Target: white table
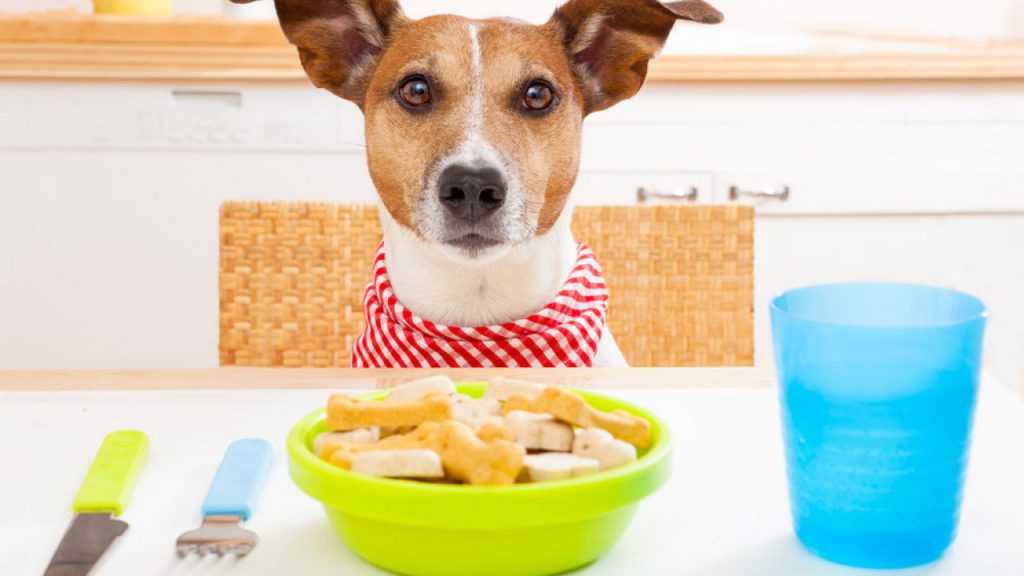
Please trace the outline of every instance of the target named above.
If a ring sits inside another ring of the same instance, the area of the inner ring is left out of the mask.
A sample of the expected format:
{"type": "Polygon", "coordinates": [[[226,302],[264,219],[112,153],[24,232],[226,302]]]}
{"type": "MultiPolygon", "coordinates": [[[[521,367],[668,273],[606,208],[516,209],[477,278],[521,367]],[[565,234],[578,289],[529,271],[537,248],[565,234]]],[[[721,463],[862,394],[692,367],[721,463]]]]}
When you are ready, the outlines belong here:
{"type": "MultiPolygon", "coordinates": [[[[94,573],[103,576],[182,574],[281,575],[374,575],[383,573],[361,562],[336,539],[319,505],[298,490],[288,478],[283,443],[288,428],[302,415],[324,403],[328,389],[47,391],[33,392],[11,391],[24,376],[0,372],[0,557],[0,574],[5,576],[40,575],[71,518],[70,503],[104,434],[117,428],[138,427],[150,434],[150,458],[125,517],[132,527],[114,546],[94,573]],[[178,562],[172,553],[177,534],[198,524],[198,508],[225,447],[232,439],[259,435],[275,442],[275,467],[250,526],[263,538],[257,549],[243,561],[214,563],[178,562]]],[[[653,409],[671,422],[676,441],[674,475],[667,486],[642,504],[630,530],[609,555],[580,573],[588,575],[687,575],[832,576],[870,573],[829,564],[802,551],[790,530],[776,398],[762,373],[744,370],[704,371],[662,371],[654,386],[678,381],[685,389],[621,389],[614,394],[653,409]],[[720,385],[732,383],[733,387],[700,387],[704,376],[720,385]]],[[[982,389],[960,537],[943,560],[931,566],[892,574],[1012,576],[1024,573],[1024,407],[1015,396],[990,380],[982,389]]],[[[198,377],[149,373],[152,380],[186,387],[198,377]]],[[[643,380],[624,372],[594,379],[599,384],[643,380]]],[[[54,373],[48,385],[72,389],[75,377],[54,373]]],[[[290,376],[257,379],[261,386],[288,385],[290,376]]]]}

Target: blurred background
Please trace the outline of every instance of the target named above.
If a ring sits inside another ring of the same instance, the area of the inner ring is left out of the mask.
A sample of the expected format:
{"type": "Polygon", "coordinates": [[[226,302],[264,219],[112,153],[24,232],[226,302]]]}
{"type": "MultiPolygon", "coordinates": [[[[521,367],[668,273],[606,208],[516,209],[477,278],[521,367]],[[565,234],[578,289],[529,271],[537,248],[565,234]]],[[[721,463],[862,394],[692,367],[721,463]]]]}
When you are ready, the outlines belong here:
{"type": "MultiPolygon", "coordinates": [[[[1024,167],[1024,3],[1019,0],[859,0],[717,0],[728,21],[720,27],[679,24],[640,97],[588,120],[576,203],[635,204],[638,186],[667,191],[697,189],[695,203],[746,203],[756,205],[756,363],[771,364],[766,305],[771,295],[794,285],[843,280],[898,280],[946,285],[980,294],[993,310],[987,366],[1015,386],[1024,380],[1024,167]],[[742,192],[776,193],[788,189],[787,198],[754,198],[742,192]]],[[[0,368],[210,367],[217,364],[217,209],[224,200],[317,200],[371,203],[375,198],[362,153],[361,116],[355,107],[311,88],[276,28],[270,1],[235,7],[219,0],[167,0],[164,16],[93,16],[89,0],[0,0],[0,368]]],[[[405,0],[411,16],[445,12],[545,21],[558,1],[405,0]]]]}

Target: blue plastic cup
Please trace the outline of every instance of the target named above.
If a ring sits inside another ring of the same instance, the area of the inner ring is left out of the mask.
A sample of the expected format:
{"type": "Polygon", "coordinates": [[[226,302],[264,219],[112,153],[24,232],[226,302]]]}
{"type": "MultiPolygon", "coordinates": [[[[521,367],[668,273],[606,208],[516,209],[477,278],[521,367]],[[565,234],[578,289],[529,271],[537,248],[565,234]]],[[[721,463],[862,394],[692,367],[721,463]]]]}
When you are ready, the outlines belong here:
{"type": "Polygon", "coordinates": [[[928,563],[940,557],[955,538],[969,448],[987,314],[983,302],[970,295],[940,288],[897,284],[836,284],[796,289],[775,298],[771,310],[792,515],[796,535],[808,550],[830,561],[863,568],[902,568],[928,563]]]}

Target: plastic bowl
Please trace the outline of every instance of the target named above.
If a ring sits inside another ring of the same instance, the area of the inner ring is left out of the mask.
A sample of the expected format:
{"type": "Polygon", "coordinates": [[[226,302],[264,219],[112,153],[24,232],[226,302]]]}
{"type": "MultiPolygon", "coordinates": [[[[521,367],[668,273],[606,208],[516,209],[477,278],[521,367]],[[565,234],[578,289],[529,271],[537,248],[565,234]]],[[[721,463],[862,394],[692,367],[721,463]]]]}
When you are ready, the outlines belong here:
{"type": "MultiPolygon", "coordinates": [[[[546,483],[493,487],[436,484],[377,478],[351,473],[320,460],[312,450],[313,439],[325,429],[323,408],[310,414],[292,428],[288,440],[290,476],[300,489],[323,504],[334,530],[352,550],[371,564],[397,573],[417,576],[501,574],[507,576],[556,574],[589,564],[608,551],[627,529],[638,503],[665,483],[670,473],[671,438],[665,423],[647,411],[609,397],[578,390],[591,406],[601,410],[622,409],[649,420],[654,444],[632,464],[586,477],[546,483]]],[[[486,384],[459,384],[459,390],[476,398],[483,394],[486,384]]]]}

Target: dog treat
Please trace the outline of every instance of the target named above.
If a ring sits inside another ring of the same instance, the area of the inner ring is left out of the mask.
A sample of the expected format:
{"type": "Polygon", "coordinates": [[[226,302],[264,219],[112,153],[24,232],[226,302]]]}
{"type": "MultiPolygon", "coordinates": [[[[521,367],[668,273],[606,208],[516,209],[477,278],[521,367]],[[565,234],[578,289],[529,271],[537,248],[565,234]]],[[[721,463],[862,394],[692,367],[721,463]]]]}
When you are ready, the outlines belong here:
{"type": "Polygon", "coordinates": [[[386,398],[386,402],[391,403],[399,403],[414,402],[420,400],[433,393],[452,395],[456,394],[456,390],[454,382],[447,376],[440,375],[417,380],[400,385],[392,389],[386,398]]]}
{"type": "Polygon", "coordinates": [[[407,434],[415,430],[416,426],[410,426],[388,427],[382,426],[380,429],[380,438],[386,438],[391,436],[407,434]]]}
{"type": "Polygon", "coordinates": [[[431,450],[440,456],[445,471],[454,478],[470,484],[491,484],[496,485],[513,483],[522,469],[526,449],[513,442],[504,439],[482,440],[465,424],[451,420],[441,422],[427,421],[410,434],[389,437],[373,444],[348,444],[334,446],[334,450],[320,455],[331,463],[351,470],[355,456],[362,453],[384,451],[399,451],[421,449],[431,450]]]}
{"type": "Polygon", "coordinates": [[[313,442],[317,455],[326,462],[354,472],[378,477],[415,479],[426,482],[480,485],[506,485],[518,482],[542,482],[578,477],[626,465],[638,459],[638,450],[648,447],[652,441],[649,421],[624,411],[604,412],[591,407],[582,396],[563,388],[504,378],[494,379],[481,399],[457,392],[450,378],[440,376],[413,381],[392,390],[384,400],[366,400],[339,392],[329,398],[326,419],[329,431],[319,434],[313,442]]]}
{"type": "Polygon", "coordinates": [[[512,395],[505,403],[503,408],[506,415],[516,410],[538,413],[548,413],[560,420],[582,428],[596,427],[608,431],[615,437],[625,441],[641,449],[649,447],[651,442],[650,426],[647,420],[620,410],[612,412],[603,412],[590,407],[583,398],[565,389],[554,387],[547,387],[541,395],[533,399],[519,395],[512,395]]]}
{"type": "Polygon", "coordinates": [[[505,416],[508,429],[514,434],[517,442],[529,450],[540,450],[562,452],[568,452],[572,449],[574,438],[574,429],[567,424],[557,421],[551,414],[538,414],[522,411],[512,411],[505,416]]]}
{"type": "Polygon", "coordinates": [[[516,438],[514,433],[505,425],[505,420],[500,417],[493,417],[493,420],[485,422],[475,430],[477,437],[486,442],[493,442],[498,440],[502,440],[510,442],[515,442],[516,438]]]}
{"type": "Polygon", "coordinates": [[[442,428],[447,428],[448,436],[441,455],[446,470],[453,476],[470,484],[501,485],[514,483],[522,469],[526,450],[517,444],[506,440],[497,440],[486,442],[477,437],[469,427],[459,422],[450,421],[441,424],[442,428]]]}
{"type": "Polygon", "coordinates": [[[351,471],[372,476],[399,478],[444,478],[444,471],[441,460],[438,454],[430,450],[421,449],[411,450],[377,451],[359,453],[352,456],[351,465],[351,471]]]}
{"type": "Polygon", "coordinates": [[[524,462],[527,478],[533,482],[540,482],[560,480],[592,474],[599,472],[600,465],[597,460],[564,453],[543,453],[545,454],[530,455],[525,458],[524,462]]]}
{"type": "Polygon", "coordinates": [[[616,439],[608,431],[596,428],[577,431],[572,447],[572,453],[578,456],[595,459],[600,463],[601,471],[622,466],[637,460],[637,455],[636,447],[626,442],[616,439]]]}
{"type": "Polygon", "coordinates": [[[498,377],[491,380],[488,385],[485,392],[484,397],[506,402],[511,396],[516,395],[525,397],[531,400],[540,395],[546,388],[546,386],[533,382],[511,379],[502,377],[498,377]]]}
{"type": "Polygon", "coordinates": [[[346,432],[324,432],[318,435],[314,441],[314,451],[318,454],[320,454],[326,442],[339,443],[366,444],[377,442],[381,436],[380,428],[376,427],[369,428],[362,428],[346,432]]]}
{"type": "Polygon", "coordinates": [[[461,421],[465,424],[478,433],[486,427],[493,427],[506,428],[505,418],[502,416],[488,416],[481,418],[461,421]]]}
{"type": "Polygon", "coordinates": [[[372,444],[361,444],[326,442],[323,449],[319,455],[323,459],[342,468],[350,469],[352,456],[362,452],[425,449],[434,449],[437,444],[435,439],[440,422],[429,422],[414,429],[410,433],[392,435],[372,444]]]}
{"type": "Polygon", "coordinates": [[[372,426],[389,427],[416,426],[429,421],[440,421],[450,419],[452,410],[452,399],[447,395],[435,392],[414,401],[406,402],[388,402],[360,400],[341,394],[334,394],[329,398],[327,410],[327,423],[329,428],[335,431],[347,431],[372,426]]]}
{"type": "Polygon", "coordinates": [[[459,394],[454,397],[452,409],[452,418],[457,421],[463,422],[475,430],[487,423],[501,424],[501,409],[500,404],[497,400],[488,398],[476,399],[463,394],[459,394]]]}

